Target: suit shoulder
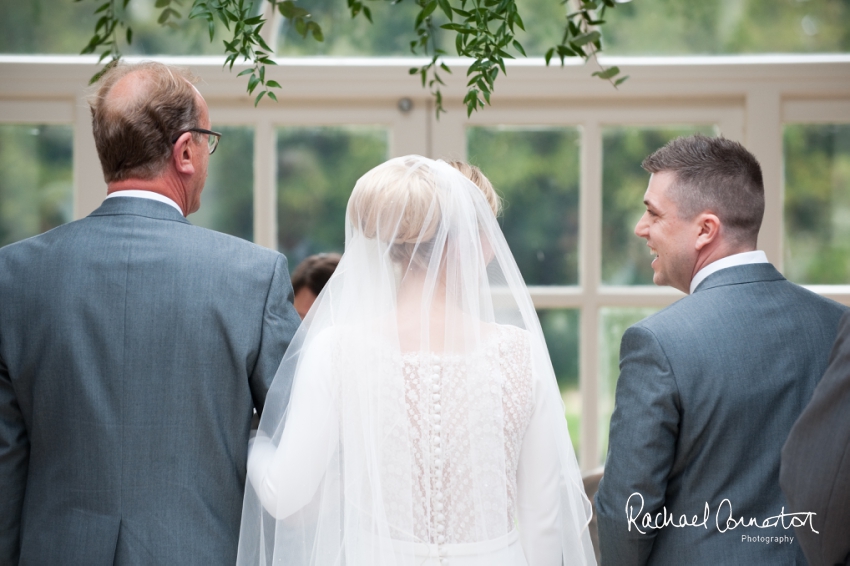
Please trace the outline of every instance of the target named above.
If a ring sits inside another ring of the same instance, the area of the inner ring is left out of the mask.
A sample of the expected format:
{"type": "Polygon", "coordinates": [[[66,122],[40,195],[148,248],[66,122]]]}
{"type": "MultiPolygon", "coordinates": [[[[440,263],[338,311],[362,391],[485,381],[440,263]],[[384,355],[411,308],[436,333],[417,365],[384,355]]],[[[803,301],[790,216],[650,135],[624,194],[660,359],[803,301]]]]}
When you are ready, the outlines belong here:
{"type": "Polygon", "coordinates": [[[248,241],[241,238],[194,225],[188,226],[190,235],[207,248],[217,257],[226,257],[231,261],[236,258],[240,258],[244,261],[257,261],[263,263],[274,263],[280,259],[286,260],[285,256],[279,252],[248,241]]]}

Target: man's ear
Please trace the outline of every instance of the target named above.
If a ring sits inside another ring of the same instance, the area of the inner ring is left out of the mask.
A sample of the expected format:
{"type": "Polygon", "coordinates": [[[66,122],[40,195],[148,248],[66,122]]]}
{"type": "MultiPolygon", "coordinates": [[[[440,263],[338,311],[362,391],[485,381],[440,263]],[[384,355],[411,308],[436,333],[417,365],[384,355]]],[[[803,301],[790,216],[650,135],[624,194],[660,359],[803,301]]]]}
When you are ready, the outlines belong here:
{"type": "Polygon", "coordinates": [[[696,220],[698,228],[698,236],[695,243],[695,249],[699,251],[719,238],[721,226],[721,222],[715,214],[709,213],[699,214],[696,220]]]}
{"type": "Polygon", "coordinates": [[[173,146],[171,159],[177,172],[181,174],[188,175],[194,174],[195,170],[193,160],[195,151],[197,151],[197,147],[192,142],[192,132],[184,132],[178,139],[173,146]]]}

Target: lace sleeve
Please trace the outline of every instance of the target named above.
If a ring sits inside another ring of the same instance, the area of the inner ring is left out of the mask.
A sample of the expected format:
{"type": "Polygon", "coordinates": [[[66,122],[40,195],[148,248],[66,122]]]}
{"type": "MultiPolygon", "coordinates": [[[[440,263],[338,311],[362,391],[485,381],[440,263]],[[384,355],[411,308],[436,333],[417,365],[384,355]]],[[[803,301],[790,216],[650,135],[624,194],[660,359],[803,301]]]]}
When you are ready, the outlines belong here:
{"type": "Polygon", "coordinates": [[[323,473],[338,446],[338,410],[334,393],[330,347],[327,340],[318,339],[303,357],[302,366],[298,368],[299,378],[294,382],[290,406],[279,442],[277,446],[268,437],[258,436],[254,441],[248,456],[248,478],[256,491],[263,506],[274,518],[281,519],[286,518],[308,504],[313,497],[323,477],[323,473]]]}

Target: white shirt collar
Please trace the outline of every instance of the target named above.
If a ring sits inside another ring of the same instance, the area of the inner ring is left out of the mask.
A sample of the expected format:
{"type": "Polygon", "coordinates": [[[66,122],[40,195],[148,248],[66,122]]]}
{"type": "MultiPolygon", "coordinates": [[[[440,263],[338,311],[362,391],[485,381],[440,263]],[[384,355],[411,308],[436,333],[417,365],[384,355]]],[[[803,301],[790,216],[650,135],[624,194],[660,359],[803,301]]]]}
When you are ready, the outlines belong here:
{"type": "Polygon", "coordinates": [[[140,198],[158,201],[169,205],[173,207],[183,215],[183,211],[177,203],[171,199],[163,195],[149,191],[143,190],[120,190],[107,195],[107,199],[115,197],[127,197],[140,198]]]}
{"type": "Polygon", "coordinates": [[[693,294],[696,289],[703,280],[710,275],[720,270],[731,267],[750,264],[769,263],[766,254],[760,250],[745,252],[731,255],[720,259],[713,262],[699,270],[690,283],[690,293],[693,294]]]}

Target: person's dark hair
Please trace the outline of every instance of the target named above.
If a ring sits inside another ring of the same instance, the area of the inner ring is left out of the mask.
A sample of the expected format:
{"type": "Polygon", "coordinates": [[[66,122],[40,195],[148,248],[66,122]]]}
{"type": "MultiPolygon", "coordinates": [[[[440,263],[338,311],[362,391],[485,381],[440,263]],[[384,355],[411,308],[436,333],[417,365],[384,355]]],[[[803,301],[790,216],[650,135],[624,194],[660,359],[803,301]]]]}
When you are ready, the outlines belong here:
{"type": "Polygon", "coordinates": [[[324,253],[310,256],[305,259],[297,266],[292,275],[292,279],[293,293],[297,293],[300,289],[305,287],[318,296],[334,272],[342,256],[336,253],[324,253]]]}
{"type": "Polygon", "coordinates": [[[716,215],[735,241],[755,245],[763,217],[765,204],[763,180],[760,165],[754,156],[738,142],[719,137],[713,138],[699,134],[675,139],[646,158],[641,165],[649,173],[670,172],[676,174],[670,197],[677,205],[680,217],[690,219],[703,212],[710,212],[716,215]]]}
{"type": "MultiPolygon", "coordinates": [[[[95,141],[106,183],[132,178],[151,179],[162,173],[172,152],[174,134],[199,126],[200,108],[197,102],[197,92],[192,85],[197,80],[189,71],[155,62],[144,62],[136,64],[119,63],[105,73],[98,82],[95,92],[89,97],[95,141]],[[113,88],[120,80],[132,73],[141,74],[131,96],[110,96],[113,88]]],[[[193,139],[200,139],[198,134],[193,134],[193,139]]]]}

